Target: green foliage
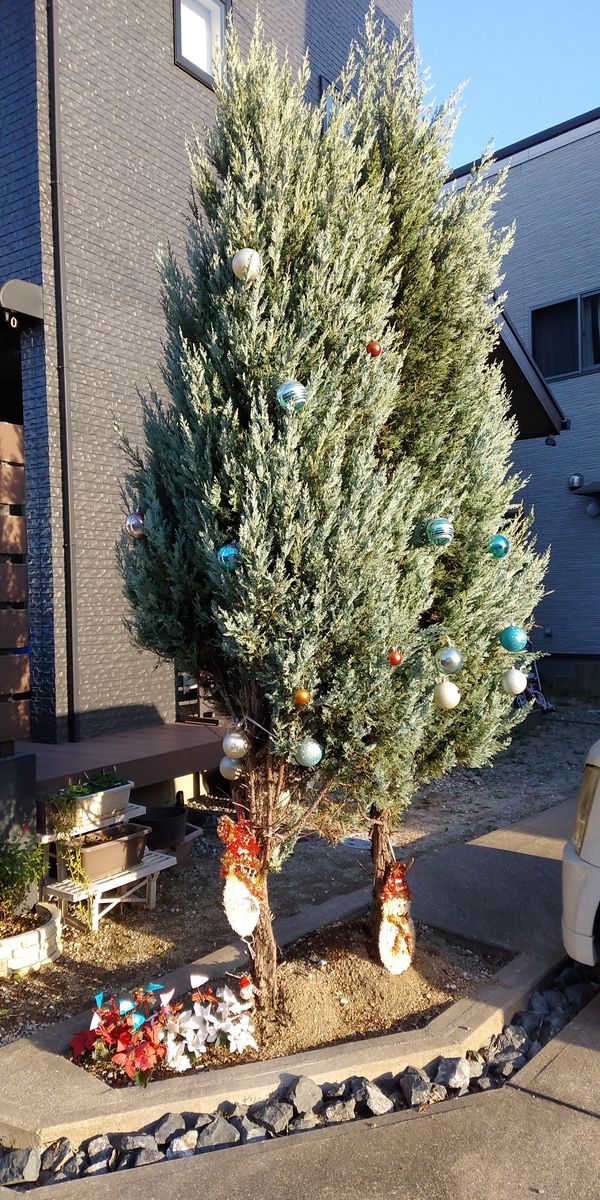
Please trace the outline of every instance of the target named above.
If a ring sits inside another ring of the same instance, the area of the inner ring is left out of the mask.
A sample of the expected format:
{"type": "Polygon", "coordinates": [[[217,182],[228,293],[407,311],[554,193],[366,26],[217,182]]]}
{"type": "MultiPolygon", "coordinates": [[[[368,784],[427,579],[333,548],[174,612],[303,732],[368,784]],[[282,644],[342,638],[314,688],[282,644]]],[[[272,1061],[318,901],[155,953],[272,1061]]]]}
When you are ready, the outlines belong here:
{"type": "Polygon", "coordinates": [[[74,808],[72,801],[79,797],[83,797],[127,785],[130,781],[118,775],[114,769],[107,768],[88,776],[82,780],[69,784],[58,792],[44,794],[42,799],[57,809],[68,809],[72,812],[74,808]]]}
{"type": "Polygon", "coordinates": [[[17,909],[24,901],[31,886],[39,880],[43,872],[43,848],[32,838],[23,832],[10,840],[0,843],[0,919],[9,920],[17,909]]]}

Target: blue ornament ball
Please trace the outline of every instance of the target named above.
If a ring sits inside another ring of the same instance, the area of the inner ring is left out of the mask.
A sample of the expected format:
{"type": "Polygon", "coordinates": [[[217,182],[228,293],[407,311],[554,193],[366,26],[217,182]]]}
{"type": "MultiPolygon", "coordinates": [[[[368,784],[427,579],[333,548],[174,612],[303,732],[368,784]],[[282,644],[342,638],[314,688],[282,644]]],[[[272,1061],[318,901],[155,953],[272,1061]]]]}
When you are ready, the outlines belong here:
{"type": "Polygon", "coordinates": [[[294,754],[295,761],[301,766],[306,767],[315,767],[320,762],[323,752],[319,743],[315,740],[311,738],[306,738],[299,742],[295,749],[294,754]]]}
{"type": "Polygon", "coordinates": [[[295,380],[287,379],[277,389],[277,399],[280,406],[286,411],[298,411],[304,407],[307,399],[307,389],[303,384],[295,380]]]}
{"type": "Polygon", "coordinates": [[[240,559],[240,554],[239,547],[233,544],[226,544],[219,549],[217,553],[217,558],[220,565],[226,570],[231,571],[235,569],[239,563],[240,559]]]}
{"type": "Polygon", "coordinates": [[[525,649],[527,644],[528,638],[527,632],[520,626],[512,625],[502,630],[499,636],[501,644],[503,648],[513,653],[519,652],[525,649]]]}
{"type": "Polygon", "coordinates": [[[489,551],[495,559],[502,559],[507,555],[510,547],[510,543],[508,538],[501,534],[497,534],[490,540],[489,551]]]}
{"type": "Polygon", "coordinates": [[[426,533],[428,541],[434,546],[445,547],[450,544],[454,536],[454,528],[450,520],[444,517],[439,517],[429,521],[426,526],[426,533]]]}

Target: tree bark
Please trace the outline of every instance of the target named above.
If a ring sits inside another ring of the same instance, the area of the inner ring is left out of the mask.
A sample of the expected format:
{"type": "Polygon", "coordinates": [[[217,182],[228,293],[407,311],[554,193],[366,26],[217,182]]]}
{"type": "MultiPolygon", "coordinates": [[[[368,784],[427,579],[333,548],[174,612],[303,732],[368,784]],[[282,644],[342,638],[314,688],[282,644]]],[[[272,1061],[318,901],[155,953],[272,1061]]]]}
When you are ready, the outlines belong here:
{"type": "Polygon", "coordinates": [[[374,804],[370,813],[373,823],[371,830],[371,853],[374,871],[371,910],[371,924],[373,936],[377,942],[381,920],[381,894],[389,871],[396,861],[391,842],[391,835],[393,815],[390,809],[378,810],[374,804]]]}
{"type": "Polygon", "coordinates": [[[269,904],[266,875],[265,877],[263,901],[261,903],[259,920],[253,936],[254,970],[254,982],[257,990],[256,1003],[261,1010],[274,1013],[277,1008],[279,1000],[279,987],[277,973],[277,948],[273,930],[273,919],[269,904]]]}

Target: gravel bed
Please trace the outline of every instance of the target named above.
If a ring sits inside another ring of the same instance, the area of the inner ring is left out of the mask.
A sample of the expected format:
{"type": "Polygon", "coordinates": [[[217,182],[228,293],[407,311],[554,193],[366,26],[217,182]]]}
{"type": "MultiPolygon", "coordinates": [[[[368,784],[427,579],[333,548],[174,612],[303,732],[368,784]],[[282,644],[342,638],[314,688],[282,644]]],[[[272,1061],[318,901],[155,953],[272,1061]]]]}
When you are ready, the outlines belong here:
{"type": "Polygon", "coordinates": [[[436,1057],[426,1068],[408,1067],[399,1073],[389,1072],[374,1081],[358,1076],[320,1085],[306,1076],[297,1077],[270,1097],[249,1105],[222,1102],[216,1113],[170,1112],[138,1133],[100,1134],[75,1147],[64,1137],[40,1153],[37,1149],[0,1149],[0,1185],[13,1185],[17,1193],[34,1190],[36,1186],[129,1169],[274,1137],[288,1136],[322,1127],[408,1109],[422,1111],[431,1105],[457,1097],[501,1087],[548,1043],[600,990],[600,971],[570,963],[541,991],[533,993],[525,1009],[514,1014],[512,1021],[486,1045],[459,1058],[436,1057]]]}

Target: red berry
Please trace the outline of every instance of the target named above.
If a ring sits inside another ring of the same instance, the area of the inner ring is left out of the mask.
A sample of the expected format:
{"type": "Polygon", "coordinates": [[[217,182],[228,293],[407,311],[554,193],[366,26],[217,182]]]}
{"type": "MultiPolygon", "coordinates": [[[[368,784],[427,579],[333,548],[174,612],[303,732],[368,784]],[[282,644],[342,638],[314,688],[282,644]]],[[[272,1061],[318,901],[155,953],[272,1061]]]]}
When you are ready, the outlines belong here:
{"type": "Polygon", "coordinates": [[[403,655],[400,651],[396,650],[392,650],[388,655],[388,659],[389,663],[393,666],[398,666],[402,663],[403,659],[403,655]]]}
{"type": "Polygon", "coordinates": [[[381,354],[382,350],[381,344],[377,341],[373,340],[367,346],[367,351],[373,358],[377,357],[381,354]]]}

